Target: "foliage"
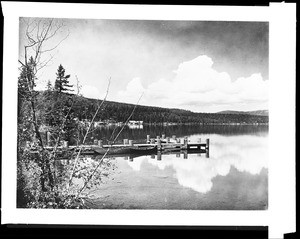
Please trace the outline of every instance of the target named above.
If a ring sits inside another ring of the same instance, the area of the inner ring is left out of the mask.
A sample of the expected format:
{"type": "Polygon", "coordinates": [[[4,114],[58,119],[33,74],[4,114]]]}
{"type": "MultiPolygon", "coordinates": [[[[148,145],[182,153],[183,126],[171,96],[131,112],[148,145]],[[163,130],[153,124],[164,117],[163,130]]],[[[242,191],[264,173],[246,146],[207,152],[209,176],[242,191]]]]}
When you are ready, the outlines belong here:
{"type": "Polygon", "coordinates": [[[66,92],[75,91],[72,89],[73,85],[70,85],[69,82],[70,75],[65,75],[65,71],[64,67],[60,64],[57,71],[56,76],[55,87],[54,87],[56,91],[60,92],[58,93],[64,92],[66,92]]]}
{"type": "MultiPolygon", "coordinates": [[[[149,124],[161,124],[165,122],[180,124],[226,124],[243,123],[247,124],[268,123],[268,116],[264,116],[244,114],[230,114],[208,113],[197,113],[186,110],[146,106],[139,106],[135,111],[133,117],[134,120],[139,120],[149,124]]],[[[96,116],[95,121],[101,121],[110,120],[114,122],[125,122],[127,118],[133,110],[134,105],[130,104],[108,101],[106,101],[101,112],[96,116]]],[[[86,119],[91,120],[97,107],[97,100],[91,99],[76,95],[74,97],[73,116],[82,121],[86,119]]]]}
{"type": "Polygon", "coordinates": [[[21,19],[25,25],[25,30],[24,34],[25,40],[24,46],[20,48],[21,53],[18,61],[20,64],[20,74],[18,78],[18,124],[17,163],[17,207],[49,208],[81,208],[84,206],[81,198],[76,195],[71,193],[64,187],[66,184],[62,176],[58,176],[55,161],[59,158],[59,153],[57,147],[64,138],[72,131],[71,126],[73,116],[71,111],[73,103],[73,97],[69,95],[64,95],[62,92],[71,91],[68,79],[71,75],[65,75],[65,69],[60,65],[58,69],[56,82],[55,91],[49,81],[47,85],[47,89],[45,94],[35,90],[38,73],[42,68],[46,66],[53,56],[47,58],[47,54],[56,48],[68,35],[53,46],[48,44],[62,28],[65,25],[53,19],[35,19],[34,21],[21,19]],[[55,147],[51,151],[45,149],[45,140],[43,139],[41,130],[47,123],[53,134],[55,147]]]}
{"type": "Polygon", "coordinates": [[[58,146],[64,140],[71,141],[78,132],[78,123],[74,115],[75,99],[79,96],[60,92],[54,89],[48,84],[47,90],[43,92],[34,91],[35,82],[36,78],[33,69],[34,63],[31,57],[28,63],[20,68],[20,75],[18,79],[19,90],[18,99],[19,103],[18,108],[18,149],[17,172],[17,207],[42,208],[86,208],[85,202],[79,193],[83,185],[77,185],[72,182],[75,180],[81,180],[87,184],[86,189],[94,188],[101,184],[110,175],[109,171],[113,167],[110,160],[105,159],[99,168],[99,173],[95,174],[91,180],[91,172],[93,172],[97,162],[93,160],[80,159],[80,164],[76,166],[76,172],[70,186],[69,184],[69,176],[71,171],[70,167],[59,167],[58,163],[61,156],[65,156],[71,159],[72,155],[68,154],[63,154],[57,150],[44,150],[45,138],[36,137],[38,133],[42,136],[41,127],[46,125],[53,138],[52,146],[58,146]]]}

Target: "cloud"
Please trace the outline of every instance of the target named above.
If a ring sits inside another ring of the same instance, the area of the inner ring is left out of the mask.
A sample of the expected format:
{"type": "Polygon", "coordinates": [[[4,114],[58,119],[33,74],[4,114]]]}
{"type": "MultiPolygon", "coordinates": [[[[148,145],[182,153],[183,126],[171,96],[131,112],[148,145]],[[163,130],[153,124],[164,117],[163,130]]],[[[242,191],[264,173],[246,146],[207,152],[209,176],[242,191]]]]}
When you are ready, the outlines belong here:
{"type": "MultiPolygon", "coordinates": [[[[174,176],[180,185],[194,190],[201,193],[207,193],[213,188],[213,179],[218,176],[225,176],[229,174],[231,166],[235,168],[239,171],[248,173],[252,175],[256,175],[260,173],[263,168],[267,168],[267,155],[268,147],[266,138],[255,136],[238,136],[230,137],[226,136],[214,135],[212,138],[210,148],[211,154],[209,158],[205,158],[204,154],[200,157],[197,155],[189,154],[187,159],[183,159],[181,154],[180,158],[178,158],[173,155],[162,155],[162,160],[160,161],[154,160],[150,158],[143,158],[150,164],[157,167],[161,170],[165,170],[167,167],[171,167],[175,172],[174,176]]],[[[139,158],[139,167],[133,168],[140,171],[142,158],[139,158]]],[[[196,140],[196,136],[193,140],[196,140]]]]}
{"type": "Polygon", "coordinates": [[[84,97],[98,99],[102,97],[102,96],[97,88],[93,86],[89,85],[83,85],[80,92],[81,92],[81,93],[84,97]]]}
{"type": "Polygon", "coordinates": [[[242,77],[233,81],[227,72],[218,72],[213,67],[213,60],[204,54],[192,60],[181,63],[174,72],[174,77],[170,79],[160,79],[151,83],[146,87],[142,86],[140,78],[135,78],[129,82],[125,90],[119,92],[119,97],[127,102],[137,97],[138,92],[145,91],[143,99],[144,104],[166,107],[183,108],[200,112],[212,112],[216,110],[224,110],[224,104],[228,109],[237,110],[252,110],[266,107],[268,100],[268,81],[263,79],[261,73],[256,73],[246,77],[242,77]]]}
{"type": "Polygon", "coordinates": [[[135,171],[140,171],[141,167],[141,164],[144,162],[141,160],[132,160],[134,161],[127,160],[128,165],[135,171]]]}
{"type": "Polygon", "coordinates": [[[127,84],[126,88],[127,89],[123,91],[119,91],[117,96],[117,100],[121,102],[133,103],[137,103],[136,102],[140,96],[145,90],[143,86],[139,77],[135,77],[127,84]]]}

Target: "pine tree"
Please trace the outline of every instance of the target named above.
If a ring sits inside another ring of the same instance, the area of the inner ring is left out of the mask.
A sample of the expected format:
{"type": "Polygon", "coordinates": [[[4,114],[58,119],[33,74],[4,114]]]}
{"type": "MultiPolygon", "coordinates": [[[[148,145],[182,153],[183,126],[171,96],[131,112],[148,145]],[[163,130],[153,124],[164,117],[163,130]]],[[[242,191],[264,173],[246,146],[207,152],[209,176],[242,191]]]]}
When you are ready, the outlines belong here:
{"type": "Polygon", "coordinates": [[[47,92],[48,91],[52,91],[53,87],[52,88],[52,84],[50,80],[48,80],[46,87],[47,92]]]}
{"type": "Polygon", "coordinates": [[[65,71],[64,67],[60,64],[57,71],[56,75],[57,77],[55,83],[55,90],[59,92],[64,92],[75,91],[72,89],[73,85],[69,85],[69,81],[70,75],[65,75],[65,71]]]}

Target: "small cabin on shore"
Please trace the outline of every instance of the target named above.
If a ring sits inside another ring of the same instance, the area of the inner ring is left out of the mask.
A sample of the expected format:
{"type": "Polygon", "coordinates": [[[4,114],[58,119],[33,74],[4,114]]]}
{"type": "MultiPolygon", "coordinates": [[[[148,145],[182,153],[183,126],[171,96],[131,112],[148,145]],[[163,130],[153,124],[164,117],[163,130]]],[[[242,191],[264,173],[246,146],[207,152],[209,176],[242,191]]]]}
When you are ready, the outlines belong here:
{"type": "Polygon", "coordinates": [[[143,125],[143,121],[141,121],[129,120],[128,125],[143,125]]]}

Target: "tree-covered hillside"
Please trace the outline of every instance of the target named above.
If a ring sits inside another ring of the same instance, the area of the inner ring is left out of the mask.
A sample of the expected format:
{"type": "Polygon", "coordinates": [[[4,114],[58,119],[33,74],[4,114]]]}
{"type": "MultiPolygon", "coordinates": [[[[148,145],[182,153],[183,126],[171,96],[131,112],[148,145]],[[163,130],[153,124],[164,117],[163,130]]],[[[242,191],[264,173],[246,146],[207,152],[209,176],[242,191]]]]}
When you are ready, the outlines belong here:
{"type": "MultiPolygon", "coordinates": [[[[268,123],[268,116],[262,116],[243,114],[197,113],[186,110],[162,108],[160,107],[144,106],[138,105],[131,120],[138,120],[150,124],[169,123],[186,124],[190,123],[211,124],[228,124],[232,123],[253,124],[264,124],[268,123]]],[[[125,122],[128,117],[131,113],[135,105],[109,101],[105,101],[102,108],[96,116],[95,121],[102,121],[109,120],[117,122],[125,122]]],[[[75,98],[75,102],[73,108],[73,117],[76,117],[80,120],[91,120],[96,110],[98,105],[102,101],[86,98],[81,96],[73,95],[75,98]]],[[[39,93],[39,97],[41,98],[40,102],[45,102],[41,99],[47,95],[48,100],[53,93],[45,91],[39,93]]]]}

